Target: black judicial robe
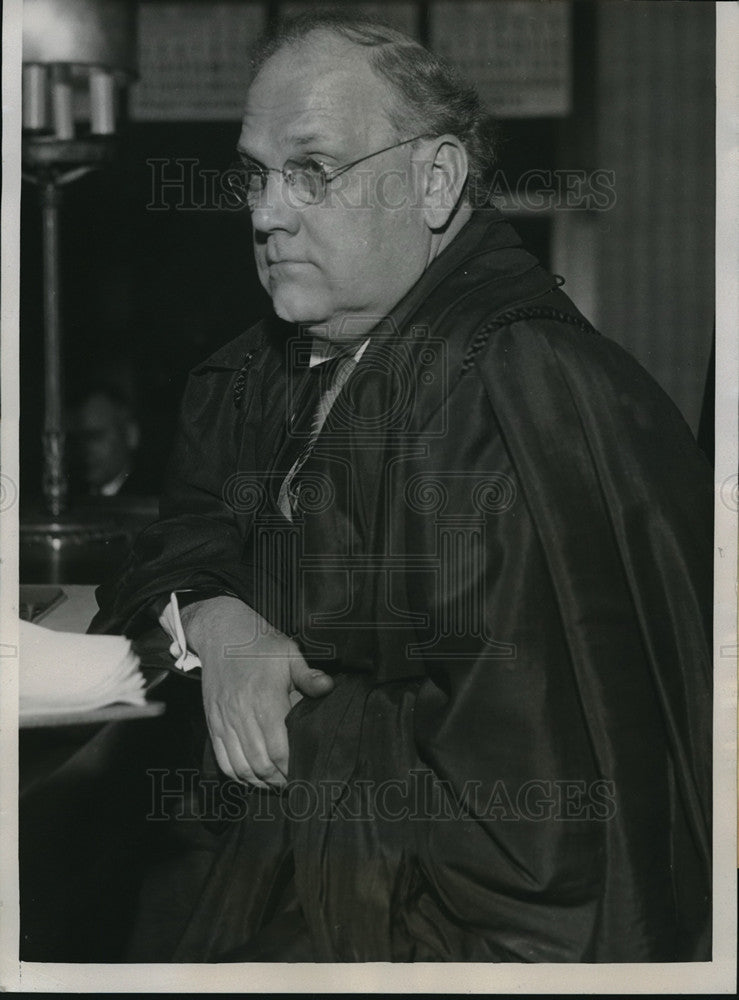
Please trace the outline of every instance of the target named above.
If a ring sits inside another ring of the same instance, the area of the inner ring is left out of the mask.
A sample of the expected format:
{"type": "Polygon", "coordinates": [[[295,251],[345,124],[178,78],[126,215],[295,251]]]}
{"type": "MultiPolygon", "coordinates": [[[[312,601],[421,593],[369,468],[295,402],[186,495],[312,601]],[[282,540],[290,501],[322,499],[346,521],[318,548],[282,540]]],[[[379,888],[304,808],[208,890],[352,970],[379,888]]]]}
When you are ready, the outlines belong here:
{"type": "MultiPolygon", "coordinates": [[[[282,439],[293,374],[282,327],[266,321],[219,351],[191,374],[159,522],[143,531],[121,575],[97,592],[101,609],[92,630],[138,632],[153,600],[178,587],[222,588],[238,595],[298,641],[307,660],[336,676],[329,696],[299,701],[288,717],[290,768],[288,792],[252,792],[246,817],[226,825],[222,849],[178,957],[213,961],[278,922],[287,889],[317,961],[702,961],[710,958],[710,906],[712,491],[710,470],[676,408],[630,355],[594,332],[495,209],[475,216],[377,330],[301,472],[301,507],[292,526],[280,519],[273,502],[291,452],[282,439]]],[[[272,957],[295,959],[287,944],[272,957]]]]}

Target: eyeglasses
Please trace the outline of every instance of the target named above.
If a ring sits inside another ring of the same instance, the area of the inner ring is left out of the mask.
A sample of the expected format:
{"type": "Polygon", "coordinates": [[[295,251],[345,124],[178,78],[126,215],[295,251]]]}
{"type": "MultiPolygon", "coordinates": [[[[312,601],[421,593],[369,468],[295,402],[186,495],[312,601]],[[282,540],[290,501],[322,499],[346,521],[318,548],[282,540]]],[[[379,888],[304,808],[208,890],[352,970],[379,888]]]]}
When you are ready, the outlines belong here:
{"type": "Polygon", "coordinates": [[[259,199],[266,187],[269,173],[280,173],[288,188],[297,201],[305,205],[319,204],[325,199],[328,185],[347,171],[373,157],[423,138],[430,138],[432,134],[424,133],[383,148],[333,170],[329,171],[321,162],[311,157],[287,159],[282,168],[266,167],[245,155],[228,169],[227,182],[231,191],[240,203],[252,210],[258,206],[259,199]]]}

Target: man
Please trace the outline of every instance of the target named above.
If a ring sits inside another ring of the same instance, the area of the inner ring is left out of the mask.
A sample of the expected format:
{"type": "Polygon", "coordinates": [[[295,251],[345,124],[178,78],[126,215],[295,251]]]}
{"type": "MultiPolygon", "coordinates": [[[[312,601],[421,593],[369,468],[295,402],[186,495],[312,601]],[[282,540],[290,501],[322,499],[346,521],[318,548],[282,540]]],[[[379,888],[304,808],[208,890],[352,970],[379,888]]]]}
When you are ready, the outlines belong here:
{"type": "Polygon", "coordinates": [[[72,430],[73,443],[76,447],[86,489],[90,495],[100,497],[112,497],[124,492],[135,492],[135,479],[131,478],[140,441],[140,428],[129,401],[114,387],[102,385],[91,388],[85,395],[75,413],[72,430]]]}
{"type": "Polygon", "coordinates": [[[159,614],[181,666],[201,665],[205,716],[220,775],[248,784],[246,816],[231,824],[176,957],[185,960],[651,961],[709,957],[710,555],[710,474],[677,410],[631,358],[596,334],[495,209],[473,207],[494,164],[480,101],[426,51],[398,32],[342,17],[312,17],[289,25],[263,50],[247,100],[235,184],[250,208],[257,268],[276,313],[194,370],[183,405],[181,430],[158,523],[143,533],[120,579],[101,589],[94,629],[138,631],[159,614]]]}

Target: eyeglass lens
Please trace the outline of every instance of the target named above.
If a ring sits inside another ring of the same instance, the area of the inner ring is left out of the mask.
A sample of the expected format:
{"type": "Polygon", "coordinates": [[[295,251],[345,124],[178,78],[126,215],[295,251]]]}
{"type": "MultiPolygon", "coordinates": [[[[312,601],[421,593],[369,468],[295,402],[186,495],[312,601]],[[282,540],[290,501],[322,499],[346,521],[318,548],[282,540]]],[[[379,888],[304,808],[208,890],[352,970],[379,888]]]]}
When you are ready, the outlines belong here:
{"type": "MultiPolygon", "coordinates": [[[[288,160],[280,171],[292,195],[302,204],[313,204],[322,200],[326,190],[326,177],[322,165],[314,161],[300,161],[288,160]]],[[[241,203],[252,209],[258,205],[258,201],[266,186],[269,169],[243,164],[238,164],[229,172],[228,181],[231,190],[241,203]]]]}

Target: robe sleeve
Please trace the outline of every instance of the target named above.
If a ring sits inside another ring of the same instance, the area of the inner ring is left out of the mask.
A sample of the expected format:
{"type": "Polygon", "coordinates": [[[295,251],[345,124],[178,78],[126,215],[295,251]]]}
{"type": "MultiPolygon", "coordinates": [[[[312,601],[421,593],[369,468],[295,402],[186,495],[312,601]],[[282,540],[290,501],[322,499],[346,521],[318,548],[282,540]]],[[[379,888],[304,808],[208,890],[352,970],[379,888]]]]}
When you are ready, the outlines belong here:
{"type": "Polygon", "coordinates": [[[256,451],[261,411],[261,374],[253,368],[242,369],[236,364],[205,364],[191,373],[182,402],[177,436],[168,466],[166,485],[160,503],[160,519],[137,536],[126,562],[113,579],[98,588],[96,596],[101,609],[89,628],[92,632],[123,631],[133,634],[157,621],[152,608],[178,589],[199,589],[231,593],[250,603],[254,595],[254,570],[244,555],[244,541],[253,512],[253,495],[259,480],[256,451]]]}

